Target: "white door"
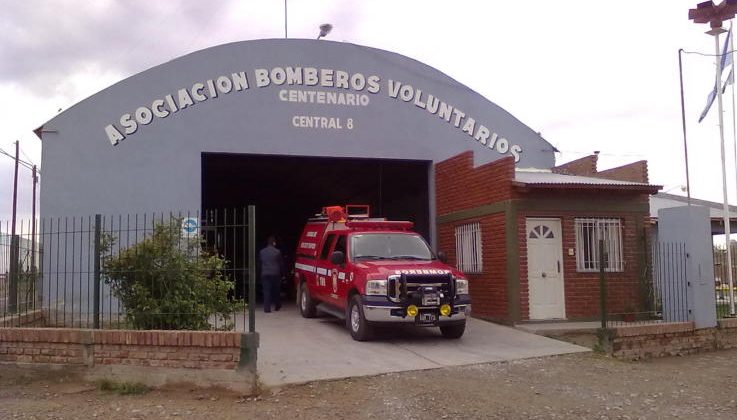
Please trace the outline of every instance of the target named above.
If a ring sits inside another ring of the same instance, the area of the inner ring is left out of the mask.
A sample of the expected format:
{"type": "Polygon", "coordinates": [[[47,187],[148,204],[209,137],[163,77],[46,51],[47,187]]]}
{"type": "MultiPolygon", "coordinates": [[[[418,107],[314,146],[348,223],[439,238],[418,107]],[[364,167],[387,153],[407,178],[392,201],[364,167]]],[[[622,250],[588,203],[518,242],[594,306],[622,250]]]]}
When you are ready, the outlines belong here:
{"type": "Polygon", "coordinates": [[[564,278],[563,274],[562,255],[561,223],[559,219],[550,219],[526,218],[527,258],[529,294],[529,319],[565,319],[564,278]]]}

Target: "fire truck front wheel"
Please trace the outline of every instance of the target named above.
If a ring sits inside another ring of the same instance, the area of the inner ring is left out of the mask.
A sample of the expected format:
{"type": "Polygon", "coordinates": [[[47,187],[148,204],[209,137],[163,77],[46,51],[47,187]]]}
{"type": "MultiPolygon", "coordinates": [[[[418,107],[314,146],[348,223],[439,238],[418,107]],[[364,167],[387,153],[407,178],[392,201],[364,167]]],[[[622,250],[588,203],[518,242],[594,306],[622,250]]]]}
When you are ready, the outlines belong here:
{"type": "Polygon", "coordinates": [[[366,341],[370,339],[372,335],[372,329],[365,317],[363,307],[360,296],[356,294],[352,296],[349,305],[347,320],[347,325],[354,340],[361,341],[366,341]]]}
{"type": "Polygon", "coordinates": [[[466,323],[465,321],[455,324],[440,326],[440,330],[443,337],[449,339],[457,339],[461,337],[465,331],[466,323]]]}
{"type": "Polygon", "coordinates": [[[300,311],[302,316],[306,318],[314,318],[316,315],[316,305],[315,301],[311,297],[308,288],[305,282],[301,282],[299,287],[299,291],[298,295],[299,299],[299,305],[300,311]]]}

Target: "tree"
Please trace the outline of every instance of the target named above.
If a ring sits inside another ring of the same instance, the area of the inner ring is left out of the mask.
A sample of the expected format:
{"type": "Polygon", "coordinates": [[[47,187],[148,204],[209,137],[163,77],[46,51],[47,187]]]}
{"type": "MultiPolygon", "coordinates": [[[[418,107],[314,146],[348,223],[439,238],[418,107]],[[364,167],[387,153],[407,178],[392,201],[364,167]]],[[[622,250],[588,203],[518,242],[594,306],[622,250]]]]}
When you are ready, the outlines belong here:
{"type": "MultiPolygon", "coordinates": [[[[182,238],[180,230],[181,221],[173,217],[168,223],[157,223],[151,236],[117,254],[103,257],[103,274],[114,295],[122,302],[127,322],[135,329],[207,330],[213,328],[209,320],[214,316],[219,329],[229,329],[232,325],[228,318],[240,303],[227,298],[234,288],[234,281],[223,274],[226,261],[218,256],[202,251],[199,239],[182,238]]],[[[108,237],[104,240],[105,248],[110,249],[113,241],[108,237]]]]}

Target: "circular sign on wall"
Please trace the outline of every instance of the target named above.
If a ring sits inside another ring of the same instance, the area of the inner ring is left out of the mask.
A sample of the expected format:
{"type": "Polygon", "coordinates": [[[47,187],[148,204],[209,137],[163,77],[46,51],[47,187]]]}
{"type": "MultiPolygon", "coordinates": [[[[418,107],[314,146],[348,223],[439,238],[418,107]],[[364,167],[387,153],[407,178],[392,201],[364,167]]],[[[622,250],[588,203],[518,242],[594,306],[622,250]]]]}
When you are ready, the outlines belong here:
{"type": "Polygon", "coordinates": [[[193,217],[187,217],[182,220],[182,236],[187,237],[196,237],[199,233],[199,222],[197,218],[193,217]]]}

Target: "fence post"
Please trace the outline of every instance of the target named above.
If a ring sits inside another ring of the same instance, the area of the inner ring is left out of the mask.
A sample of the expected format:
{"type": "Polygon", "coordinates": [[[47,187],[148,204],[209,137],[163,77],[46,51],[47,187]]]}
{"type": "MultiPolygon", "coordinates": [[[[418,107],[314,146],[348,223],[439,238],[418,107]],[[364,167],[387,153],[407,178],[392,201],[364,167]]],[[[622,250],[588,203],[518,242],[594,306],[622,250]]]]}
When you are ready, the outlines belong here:
{"type": "Polygon", "coordinates": [[[249,322],[249,333],[255,333],[255,305],[256,283],[256,270],[255,249],[256,245],[255,232],[255,206],[249,204],[248,209],[248,273],[249,285],[248,300],[249,322]]]}
{"type": "Polygon", "coordinates": [[[94,254],[93,257],[94,270],[93,279],[94,288],[93,305],[93,325],[94,329],[100,329],[100,304],[101,292],[100,288],[101,274],[100,266],[101,252],[101,215],[96,213],[95,218],[94,254]]]}
{"type": "Polygon", "coordinates": [[[601,328],[603,329],[607,329],[607,291],[605,275],[604,241],[600,239],[598,244],[599,252],[599,256],[600,298],[601,328]]]}
{"type": "Polygon", "coordinates": [[[19,266],[19,262],[20,254],[19,250],[20,242],[20,237],[17,235],[11,235],[10,248],[9,280],[8,301],[7,305],[9,313],[13,314],[17,312],[18,296],[19,266]]]}

